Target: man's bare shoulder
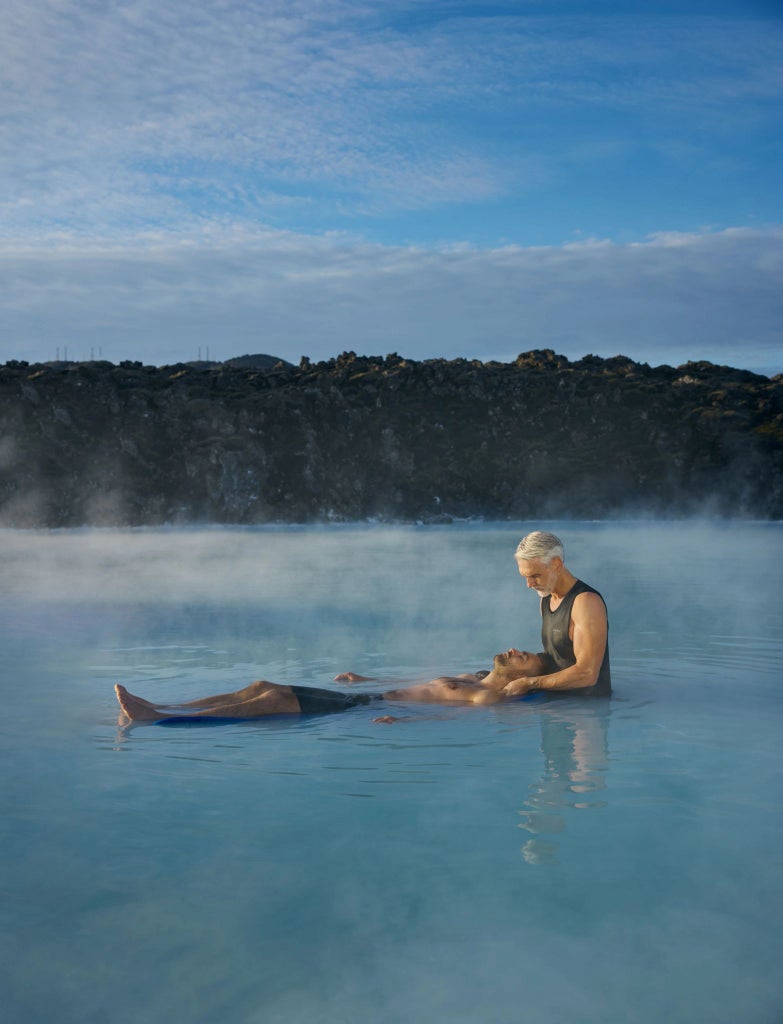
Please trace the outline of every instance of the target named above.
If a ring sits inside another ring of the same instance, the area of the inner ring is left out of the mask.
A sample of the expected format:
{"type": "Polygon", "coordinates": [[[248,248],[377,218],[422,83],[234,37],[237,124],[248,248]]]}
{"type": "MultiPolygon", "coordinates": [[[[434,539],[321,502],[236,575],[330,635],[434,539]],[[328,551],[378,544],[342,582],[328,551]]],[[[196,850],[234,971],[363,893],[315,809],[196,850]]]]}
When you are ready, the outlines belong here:
{"type": "Polygon", "coordinates": [[[602,597],[596,592],[587,591],[579,594],[574,598],[572,609],[572,618],[575,614],[577,618],[581,616],[592,618],[596,616],[606,618],[606,608],[602,597]]]}

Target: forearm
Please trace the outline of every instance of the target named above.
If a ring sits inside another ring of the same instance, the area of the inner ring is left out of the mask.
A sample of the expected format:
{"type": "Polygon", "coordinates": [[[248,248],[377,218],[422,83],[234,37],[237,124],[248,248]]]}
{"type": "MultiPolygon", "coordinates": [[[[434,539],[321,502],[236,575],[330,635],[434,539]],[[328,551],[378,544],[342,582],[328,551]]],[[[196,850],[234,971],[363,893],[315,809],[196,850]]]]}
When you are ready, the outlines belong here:
{"type": "Polygon", "coordinates": [[[561,670],[520,681],[528,683],[531,690],[550,691],[578,689],[592,687],[596,683],[597,675],[592,668],[578,665],[574,665],[561,670]]]}
{"type": "Polygon", "coordinates": [[[507,684],[501,692],[503,696],[514,696],[536,691],[545,692],[576,690],[592,687],[596,683],[597,673],[590,667],[576,664],[567,668],[543,675],[530,677],[523,677],[507,684]]]}

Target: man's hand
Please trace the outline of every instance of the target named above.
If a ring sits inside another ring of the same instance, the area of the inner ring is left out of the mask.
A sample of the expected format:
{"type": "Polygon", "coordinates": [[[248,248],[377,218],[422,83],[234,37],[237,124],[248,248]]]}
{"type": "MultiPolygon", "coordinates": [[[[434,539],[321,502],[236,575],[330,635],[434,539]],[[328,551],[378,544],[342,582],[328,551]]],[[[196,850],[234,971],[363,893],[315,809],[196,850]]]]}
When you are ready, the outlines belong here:
{"type": "Polygon", "coordinates": [[[507,683],[501,692],[502,696],[522,696],[533,690],[538,689],[538,677],[523,677],[507,683]]]}

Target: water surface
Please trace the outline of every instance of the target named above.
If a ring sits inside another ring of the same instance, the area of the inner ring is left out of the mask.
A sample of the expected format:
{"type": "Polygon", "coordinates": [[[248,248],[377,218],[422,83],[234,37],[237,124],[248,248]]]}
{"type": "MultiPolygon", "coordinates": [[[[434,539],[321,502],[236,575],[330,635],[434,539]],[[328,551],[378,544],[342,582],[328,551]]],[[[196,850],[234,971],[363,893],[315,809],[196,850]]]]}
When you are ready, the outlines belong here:
{"type": "Polygon", "coordinates": [[[2,655],[2,998],[12,1021],[111,1022],[413,1022],[688,1022],[772,1024],[783,1017],[779,967],[781,955],[781,562],[783,530],[779,524],[557,523],[573,570],[602,591],[610,608],[614,698],[610,701],[524,701],[493,708],[409,708],[407,722],[379,726],[370,707],[332,716],[179,728],[118,728],[113,682],[163,702],[232,689],[258,677],[323,686],[341,669],[404,680],[481,667],[508,644],[538,648],[538,604],[520,582],[512,556],[518,537],[537,524],[379,528],[0,532],[0,651],[2,655]]]}

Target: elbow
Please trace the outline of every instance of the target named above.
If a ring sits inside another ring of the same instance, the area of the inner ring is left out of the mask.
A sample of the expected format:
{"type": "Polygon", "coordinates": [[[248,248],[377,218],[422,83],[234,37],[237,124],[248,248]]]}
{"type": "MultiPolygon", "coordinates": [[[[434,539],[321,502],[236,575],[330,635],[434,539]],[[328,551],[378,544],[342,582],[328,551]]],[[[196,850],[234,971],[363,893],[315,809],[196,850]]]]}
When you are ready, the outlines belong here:
{"type": "Polygon", "coordinates": [[[569,682],[569,688],[587,689],[596,685],[598,681],[600,673],[600,667],[597,668],[585,666],[575,673],[569,682]]]}
{"type": "Polygon", "coordinates": [[[597,666],[586,673],[584,686],[593,686],[597,684],[600,674],[600,666],[597,666]]]}
{"type": "Polygon", "coordinates": [[[600,669],[594,669],[596,670],[591,670],[584,675],[581,685],[586,688],[595,686],[598,682],[600,673],[600,669]]]}

